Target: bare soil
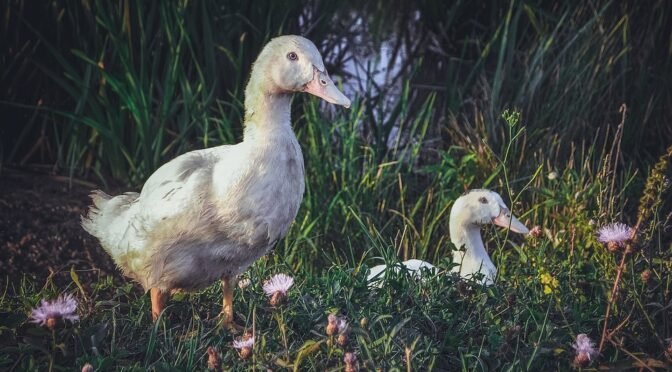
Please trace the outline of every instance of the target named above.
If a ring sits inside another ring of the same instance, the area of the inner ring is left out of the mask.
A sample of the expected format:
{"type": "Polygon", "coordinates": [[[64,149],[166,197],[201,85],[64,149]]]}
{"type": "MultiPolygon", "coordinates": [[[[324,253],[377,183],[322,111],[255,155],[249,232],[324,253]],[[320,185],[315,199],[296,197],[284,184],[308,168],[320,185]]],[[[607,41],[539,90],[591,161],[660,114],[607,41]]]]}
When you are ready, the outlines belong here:
{"type": "Polygon", "coordinates": [[[88,195],[93,185],[86,182],[72,182],[66,177],[53,176],[29,172],[3,169],[0,175],[0,284],[10,292],[14,292],[13,288],[25,277],[41,282],[53,281],[58,285],[66,285],[72,282],[69,271],[74,267],[82,284],[86,286],[104,276],[110,275],[115,277],[115,282],[123,277],[110,258],[94,238],[80,227],[80,216],[86,212],[89,201],[88,195]]]}

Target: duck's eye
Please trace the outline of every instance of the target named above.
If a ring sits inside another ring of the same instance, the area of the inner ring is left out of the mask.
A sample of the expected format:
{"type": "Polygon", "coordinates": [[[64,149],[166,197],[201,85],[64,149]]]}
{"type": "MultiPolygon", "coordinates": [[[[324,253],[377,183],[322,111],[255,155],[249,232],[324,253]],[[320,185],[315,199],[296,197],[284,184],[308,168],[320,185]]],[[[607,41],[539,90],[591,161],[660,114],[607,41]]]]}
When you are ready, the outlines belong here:
{"type": "Polygon", "coordinates": [[[486,197],[480,197],[479,200],[479,202],[483,204],[487,204],[488,203],[488,199],[487,201],[486,197]]]}
{"type": "Polygon", "coordinates": [[[296,53],[294,52],[290,52],[287,54],[287,58],[290,60],[294,61],[298,60],[298,57],[296,53]]]}

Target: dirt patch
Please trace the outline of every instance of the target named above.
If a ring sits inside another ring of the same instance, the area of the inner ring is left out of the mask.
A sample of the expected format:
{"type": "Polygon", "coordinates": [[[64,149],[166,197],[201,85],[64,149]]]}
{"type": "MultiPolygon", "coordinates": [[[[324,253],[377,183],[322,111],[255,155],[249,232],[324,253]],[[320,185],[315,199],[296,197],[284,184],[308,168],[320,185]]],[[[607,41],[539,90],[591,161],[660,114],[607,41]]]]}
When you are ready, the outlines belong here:
{"type": "Polygon", "coordinates": [[[9,292],[25,276],[38,281],[45,281],[50,277],[58,286],[71,283],[70,270],[73,266],[84,286],[110,274],[120,281],[122,277],[109,256],[105,253],[96,240],[80,227],[80,216],[86,212],[89,200],[90,185],[70,184],[66,178],[9,170],[3,170],[0,176],[0,282],[9,281],[9,292]]]}

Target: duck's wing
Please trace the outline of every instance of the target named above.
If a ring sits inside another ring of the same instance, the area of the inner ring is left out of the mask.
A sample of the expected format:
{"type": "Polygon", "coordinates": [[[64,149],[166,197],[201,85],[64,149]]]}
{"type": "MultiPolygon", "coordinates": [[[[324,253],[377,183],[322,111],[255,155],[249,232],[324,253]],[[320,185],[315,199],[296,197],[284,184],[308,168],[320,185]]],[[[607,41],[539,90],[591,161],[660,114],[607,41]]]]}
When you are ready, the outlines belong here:
{"type": "Polygon", "coordinates": [[[409,271],[418,272],[423,268],[432,271],[430,270],[434,270],[437,268],[435,266],[425,261],[417,259],[412,259],[405,261],[402,263],[409,271]]]}
{"type": "Polygon", "coordinates": [[[166,221],[183,215],[197,213],[209,202],[222,195],[226,195],[238,177],[240,162],[236,161],[236,153],[241,151],[241,144],[233,146],[222,146],[215,148],[193,151],[180,156],[167,163],[156,171],[145,184],[140,195],[135,221],[142,226],[145,231],[150,232],[166,221]],[[229,171],[223,173],[222,168],[229,171]]]}
{"type": "Polygon", "coordinates": [[[369,269],[369,272],[367,276],[367,282],[370,287],[381,287],[381,283],[384,276],[384,272],[388,267],[384,264],[380,264],[382,265],[377,265],[369,269]]]}
{"type": "Polygon", "coordinates": [[[148,240],[152,235],[161,230],[166,222],[197,213],[211,195],[213,185],[225,192],[232,183],[226,180],[235,178],[235,172],[230,172],[231,177],[213,183],[213,174],[216,168],[227,168],[231,155],[238,146],[222,146],[215,148],[193,151],[182,155],[165,164],[150,176],[140,193],[128,193],[113,197],[97,190],[91,195],[94,203],[87,216],[81,220],[84,228],[99,239],[103,247],[112,257],[117,264],[128,273],[134,271],[143,264],[148,252],[148,240]]]}

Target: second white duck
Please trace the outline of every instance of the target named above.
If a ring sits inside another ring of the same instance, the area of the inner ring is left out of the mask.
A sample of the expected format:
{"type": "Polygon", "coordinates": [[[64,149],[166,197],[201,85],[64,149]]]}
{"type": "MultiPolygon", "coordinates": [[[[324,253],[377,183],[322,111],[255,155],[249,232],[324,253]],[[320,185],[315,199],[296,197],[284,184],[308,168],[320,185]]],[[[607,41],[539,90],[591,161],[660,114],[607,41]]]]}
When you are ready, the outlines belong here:
{"type": "MultiPolygon", "coordinates": [[[[481,276],[481,282],[486,285],[492,284],[497,275],[497,271],[484,246],[480,230],[481,226],[487,224],[494,224],[509,229],[513,232],[524,234],[529,233],[529,229],[513,215],[498,193],[484,189],[475,189],[467,192],[457,199],[451,209],[449,226],[451,242],[459,249],[454,253],[453,261],[459,265],[453,267],[452,271],[458,273],[462,278],[471,279],[478,275],[481,276]]],[[[422,268],[435,270],[434,266],[424,261],[418,260],[410,260],[400,263],[417,278],[420,274],[422,268]]],[[[367,279],[372,284],[381,279],[387,267],[385,264],[372,267],[367,279]]]]}
{"type": "Polygon", "coordinates": [[[483,274],[482,282],[488,286],[493,283],[498,271],[490,258],[483,243],[480,230],[481,226],[487,224],[492,224],[509,229],[513,232],[524,234],[529,233],[529,229],[513,215],[498,193],[484,189],[475,189],[467,192],[457,199],[451,210],[449,225],[451,241],[459,250],[454,252],[453,261],[459,264],[451,270],[460,274],[464,278],[471,278],[476,274],[483,274]]]}

